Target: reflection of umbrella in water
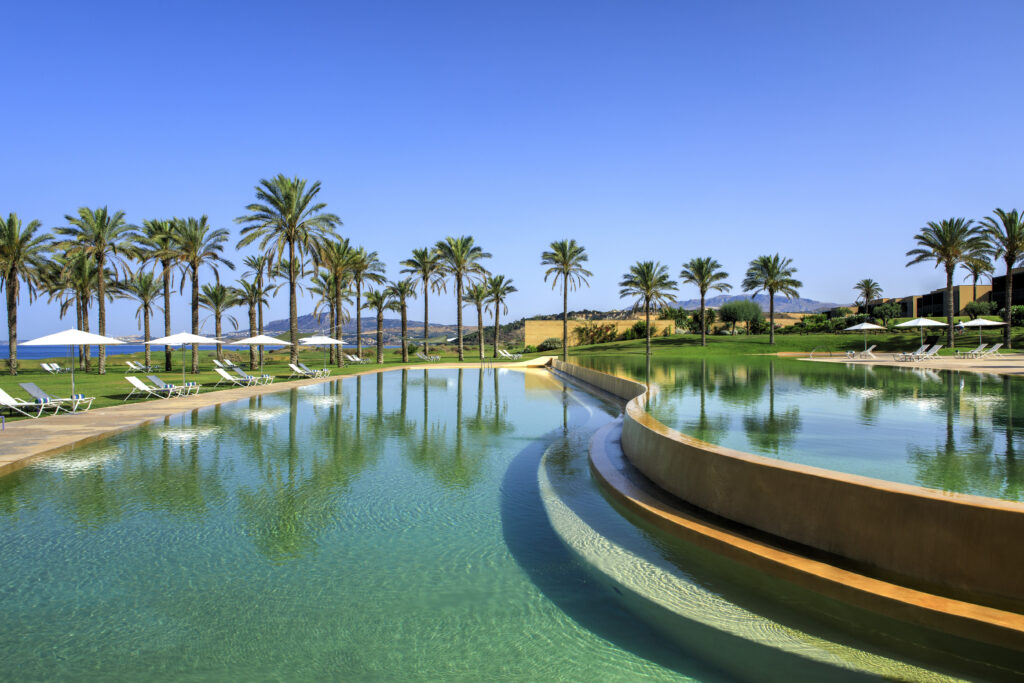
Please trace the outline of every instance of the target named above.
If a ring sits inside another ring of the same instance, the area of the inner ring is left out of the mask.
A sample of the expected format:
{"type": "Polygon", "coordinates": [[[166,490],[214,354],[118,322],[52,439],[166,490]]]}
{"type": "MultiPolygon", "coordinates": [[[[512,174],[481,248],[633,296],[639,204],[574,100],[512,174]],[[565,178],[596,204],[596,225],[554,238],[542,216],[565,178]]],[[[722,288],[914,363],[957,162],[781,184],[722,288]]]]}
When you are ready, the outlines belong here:
{"type": "MultiPolygon", "coordinates": [[[[291,345],[290,343],[264,334],[246,338],[236,341],[230,343],[236,345],[262,346],[271,345],[291,345]]],[[[262,373],[263,354],[260,352],[260,372],[262,373]]]]}
{"type": "Polygon", "coordinates": [[[1003,326],[1005,323],[980,318],[966,322],[958,323],[957,327],[966,328],[977,328],[979,332],[979,346],[981,343],[981,338],[982,328],[989,327],[1003,326]]]}
{"type": "MultiPolygon", "coordinates": [[[[69,347],[78,346],[121,344],[125,343],[117,339],[81,331],[76,329],[67,330],[24,342],[24,346],[61,346],[68,345],[69,347]]],[[[73,350],[69,350],[72,357],[70,364],[71,369],[71,394],[75,394],[73,350]]]]}
{"type": "Polygon", "coordinates": [[[223,343],[216,339],[201,336],[184,332],[144,342],[148,345],[164,345],[169,346],[180,345],[182,353],[182,386],[185,386],[185,368],[184,351],[185,345],[215,345],[223,343]]]}
{"type": "Polygon", "coordinates": [[[884,330],[887,328],[871,323],[865,322],[844,329],[844,331],[864,331],[864,349],[867,350],[867,330],[884,330]]]}
{"type": "Polygon", "coordinates": [[[946,327],[948,324],[927,318],[920,317],[893,326],[896,328],[919,328],[921,337],[921,343],[923,346],[923,329],[926,327],[946,327]]]}

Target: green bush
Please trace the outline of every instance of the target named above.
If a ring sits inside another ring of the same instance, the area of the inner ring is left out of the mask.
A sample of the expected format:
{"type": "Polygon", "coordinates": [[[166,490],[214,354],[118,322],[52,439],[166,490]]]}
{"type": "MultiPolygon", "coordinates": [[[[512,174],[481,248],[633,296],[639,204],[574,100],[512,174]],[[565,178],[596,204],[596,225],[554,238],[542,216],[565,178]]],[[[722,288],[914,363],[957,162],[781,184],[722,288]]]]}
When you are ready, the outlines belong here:
{"type": "Polygon", "coordinates": [[[616,337],[616,327],[614,323],[608,323],[602,324],[595,321],[589,321],[575,328],[573,332],[577,339],[577,342],[582,345],[603,343],[607,342],[614,341],[616,337]]]}
{"type": "Polygon", "coordinates": [[[888,326],[889,321],[899,317],[902,311],[901,306],[897,303],[892,301],[877,305],[872,308],[872,314],[881,320],[883,326],[888,326]]]}
{"type": "Polygon", "coordinates": [[[970,301],[964,308],[964,312],[973,320],[981,316],[992,315],[996,307],[994,302],[970,301]]]}
{"type": "Polygon", "coordinates": [[[622,336],[622,339],[628,340],[637,339],[645,339],[647,326],[645,320],[639,320],[632,326],[625,331],[622,336]]]}
{"type": "Polygon", "coordinates": [[[540,352],[558,351],[562,351],[562,340],[558,338],[549,338],[538,344],[536,350],[540,352]]]}
{"type": "Polygon", "coordinates": [[[718,313],[719,317],[723,322],[730,323],[734,334],[735,328],[737,322],[747,323],[748,333],[751,331],[751,325],[763,318],[763,314],[759,305],[755,302],[751,300],[735,300],[722,305],[719,309],[718,313]]]}
{"type": "Polygon", "coordinates": [[[852,313],[851,309],[844,307],[839,307],[831,311],[830,309],[827,314],[828,318],[844,318],[852,313]]]}
{"type": "Polygon", "coordinates": [[[531,345],[527,345],[522,348],[522,353],[527,354],[535,353],[537,352],[537,348],[535,346],[531,345]]]}
{"type": "MultiPolygon", "coordinates": [[[[689,332],[695,334],[699,334],[701,330],[701,315],[699,310],[695,311],[683,322],[676,321],[677,326],[681,326],[689,332]]],[[[705,327],[706,331],[710,331],[711,327],[716,320],[717,316],[715,309],[705,309],[705,327]]]]}

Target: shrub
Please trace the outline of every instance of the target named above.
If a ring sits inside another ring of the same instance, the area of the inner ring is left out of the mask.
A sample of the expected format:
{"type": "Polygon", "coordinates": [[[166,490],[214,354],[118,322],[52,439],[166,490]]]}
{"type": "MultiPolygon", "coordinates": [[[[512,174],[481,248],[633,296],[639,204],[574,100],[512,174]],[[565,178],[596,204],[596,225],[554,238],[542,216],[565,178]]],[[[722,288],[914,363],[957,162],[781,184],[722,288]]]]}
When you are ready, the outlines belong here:
{"type": "Polygon", "coordinates": [[[731,323],[734,334],[735,332],[735,326],[737,322],[747,323],[748,333],[750,332],[752,323],[763,318],[763,315],[760,306],[755,302],[751,300],[735,300],[722,305],[719,309],[718,314],[720,319],[724,322],[731,323]]]}
{"type": "Polygon", "coordinates": [[[547,352],[556,350],[561,351],[562,347],[562,340],[558,338],[547,338],[537,346],[536,350],[540,352],[547,352]]]}
{"type": "Polygon", "coordinates": [[[409,342],[407,346],[408,346],[408,353],[411,355],[415,354],[416,352],[420,350],[420,345],[415,342],[409,342]]]}
{"type": "Polygon", "coordinates": [[[537,348],[535,346],[531,345],[527,345],[522,348],[522,353],[527,354],[535,353],[537,352],[537,348]]]}
{"type": "Polygon", "coordinates": [[[680,308],[665,307],[660,310],[658,319],[663,320],[673,320],[679,327],[687,326],[689,322],[690,314],[687,310],[680,308]]]}
{"type": "Polygon", "coordinates": [[[643,320],[639,320],[632,326],[623,333],[622,338],[626,340],[638,339],[642,339],[646,338],[646,322],[643,320]]]}
{"type": "Polygon", "coordinates": [[[836,318],[844,318],[852,313],[851,309],[844,307],[838,307],[838,308],[828,311],[827,315],[829,319],[836,318]]]}
{"type": "Polygon", "coordinates": [[[873,318],[867,314],[853,314],[846,317],[843,321],[844,327],[850,327],[858,324],[872,322],[873,318]]]}
{"type": "Polygon", "coordinates": [[[973,320],[981,316],[992,315],[996,306],[993,302],[970,301],[964,308],[964,312],[973,320]]]}
{"type": "MultiPolygon", "coordinates": [[[[699,334],[701,330],[701,323],[700,325],[701,315],[699,310],[693,312],[685,321],[681,323],[677,321],[676,325],[682,325],[687,331],[695,334],[699,334]]],[[[716,320],[717,316],[715,309],[705,309],[705,330],[710,331],[711,327],[716,320]]]]}
{"type": "Polygon", "coordinates": [[[616,337],[616,326],[612,323],[606,323],[602,324],[594,321],[589,321],[572,330],[579,344],[596,344],[614,341],[616,337]]]}
{"type": "Polygon", "coordinates": [[[887,327],[889,321],[899,317],[902,311],[900,306],[897,302],[889,301],[873,307],[872,314],[881,320],[883,326],[887,327]]]}

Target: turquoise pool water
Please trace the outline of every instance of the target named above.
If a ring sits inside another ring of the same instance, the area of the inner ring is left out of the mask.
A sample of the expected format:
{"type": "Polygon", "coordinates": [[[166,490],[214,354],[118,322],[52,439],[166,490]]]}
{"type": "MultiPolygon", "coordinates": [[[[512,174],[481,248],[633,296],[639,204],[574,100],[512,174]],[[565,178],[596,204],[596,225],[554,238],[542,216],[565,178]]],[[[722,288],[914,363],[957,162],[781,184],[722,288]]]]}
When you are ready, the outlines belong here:
{"type": "Polygon", "coordinates": [[[976,670],[972,662],[949,657],[926,636],[852,614],[646,528],[612,506],[590,477],[586,451],[591,434],[614,419],[617,409],[545,372],[465,369],[400,371],[357,377],[194,411],[55,456],[0,480],[0,672],[18,680],[530,680],[559,681],[860,679],[864,670],[912,679],[945,680],[936,670],[976,670]]]}
{"type": "MultiPolygon", "coordinates": [[[[648,377],[661,388],[650,401],[648,411],[664,424],[708,442],[751,453],[901,483],[1017,501],[1024,498],[1024,382],[1017,378],[978,373],[806,362],[794,359],[747,356],[725,358],[664,360],[653,358],[648,377]]],[[[648,376],[643,356],[628,359],[584,355],[572,359],[582,365],[643,380],[648,376]]]]}

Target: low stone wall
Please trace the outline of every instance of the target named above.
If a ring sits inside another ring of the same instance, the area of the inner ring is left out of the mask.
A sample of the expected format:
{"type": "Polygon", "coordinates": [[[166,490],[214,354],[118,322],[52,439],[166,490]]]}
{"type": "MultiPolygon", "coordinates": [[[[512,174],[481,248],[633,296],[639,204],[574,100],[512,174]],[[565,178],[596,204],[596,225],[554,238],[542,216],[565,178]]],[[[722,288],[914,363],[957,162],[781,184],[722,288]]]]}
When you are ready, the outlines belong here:
{"type": "Polygon", "coordinates": [[[1019,612],[1024,608],[1024,504],[942,492],[830,471],[752,455],[702,442],[664,426],[645,411],[643,396],[647,389],[643,384],[554,360],[551,366],[580,380],[627,400],[621,440],[623,451],[634,466],[661,488],[697,507],[769,534],[850,560],[861,571],[934,592],[1019,612]]]}
{"type": "MultiPolygon", "coordinates": [[[[524,344],[535,346],[548,339],[553,338],[561,340],[563,325],[562,320],[526,320],[524,328],[524,344]]],[[[569,346],[576,346],[578,342],[573,330],[578,327],[589,323],[608,324],[614,324],[617,334],[622,334],[634,326],[638,320],[632,319],[628,320],[568,320],[569,346]]],[[[675,333],[675,323],[671,320],[658,320],[652,319],[652,336],[658,336],[675,333]]]]}

